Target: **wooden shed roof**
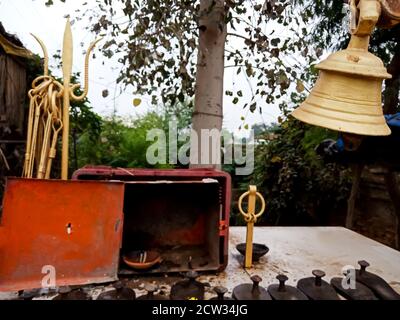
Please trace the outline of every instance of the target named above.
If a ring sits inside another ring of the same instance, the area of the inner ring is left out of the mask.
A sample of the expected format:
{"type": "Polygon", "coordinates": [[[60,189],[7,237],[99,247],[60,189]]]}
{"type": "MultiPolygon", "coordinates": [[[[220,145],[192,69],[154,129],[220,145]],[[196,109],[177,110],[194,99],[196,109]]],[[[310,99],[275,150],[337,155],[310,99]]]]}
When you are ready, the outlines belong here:
{"type": "Polygon", "coordinates": [[[0,45],[2,48],[7,54],[16,56],[24,58],[30,58],[32,57],[32,53],[28,49],[24,48],[21,41],[14,35],[7,33],[4,28],[1,22],[0,23],[0,45]]]}

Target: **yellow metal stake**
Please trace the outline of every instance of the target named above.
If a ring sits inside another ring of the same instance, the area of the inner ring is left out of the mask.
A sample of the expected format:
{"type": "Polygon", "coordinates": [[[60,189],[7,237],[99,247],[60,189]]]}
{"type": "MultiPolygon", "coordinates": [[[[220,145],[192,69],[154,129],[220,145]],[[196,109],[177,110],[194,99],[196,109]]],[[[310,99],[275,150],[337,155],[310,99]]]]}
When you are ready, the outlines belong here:
{"type": "Polygon", "coordinates": [[[71,25],[68,18],[66,25],[64,36],[63,49],[62,59],[63,81],[64,92],[63,95],[63,121],[62,144],[62,160],[61,175],[61,179],[66,180],[68,179],[68,170],[69,148],[69,122],[70,100],[70,82],[72,70],[73,56],[73,42],[72,38],[71,25]]]}
{"type": "Polygon", "coordinates": [[[248,192],[244,193],[239,199],[238,207],[240,212],[244,217],[246,222],[247,222],[246,241],[245,268],[252,268],[253,243],[253,239],[254,225],[259,217],[262,215],[265,209],[265,201],[262,195],[256,191],[258,187],[251,185],[248,192]],[[248,196],[248,213],[244,212],[242,205],[243,199],[248,196]],[[261,202],[261,209],[256,215],[255,212],[256,200],[257,196],[261,202]]]}
{"type": "Polygon", "coordinates": [[[73,61],[73,42],[70,22],[68,18],[66,26],[64,37],[62,61],[63,65],[64,90],[63,97],[63,121],[62,144],[62,164],[61,177],[64,181],[68,179],[69,144],[69,123],[70,99],[77,101],[81,101],[85,99],[88,93],[88,76],[90,55],[95,46],[102,38],[98,39],[92,43],[87,51],[85,59],[85,86],[81,95],[77,97],[74,93],[74,90],[80,88],[80,84],[75,84],[71,86],[71,77],[73,61]]]}

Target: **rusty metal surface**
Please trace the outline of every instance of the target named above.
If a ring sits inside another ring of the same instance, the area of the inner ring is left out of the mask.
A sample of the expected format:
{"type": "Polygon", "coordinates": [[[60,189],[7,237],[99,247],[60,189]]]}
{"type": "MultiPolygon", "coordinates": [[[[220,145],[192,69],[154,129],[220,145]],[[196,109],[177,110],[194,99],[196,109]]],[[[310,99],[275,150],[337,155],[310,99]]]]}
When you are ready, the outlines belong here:
{"type": "MultiPolygon", "coordinates": [[[[228,241],[231,187],[231,179],[228,173],[210,169],[149,169],[113,168],[105,166],[87,166],[73,173],[72,180],[109,180],[125,182],[124,225],[122,251],[124,253],[135,250],[155,250],[160,252],[163,261],[146,272],[151,273],[184,272],[189,270],[188,263],[190,258],[193,268],[199,271],[221,271],[226,267],[228,260],[228,241]]],[[[134,274],[139,271],[129,268],[123,264],[119,274],[123,275],[134,274]]]]}
{"type": "Polygon", "coordinates": [[[194,268],[203,270],[216,271],[224,261],[219,261],[219,246],[214,245],[219,243],[220,204],[219,197],[219,183],[203,183],[183,184],[179,182],[169,183],[145,183],[126,184],[125,190],[124,213],[124,225],[122,251],[125,254],[132,251],[145,250],[158,252],[163,262],[145,271],[150,273],[164,272],[182,272],[190,270],[188,264],[190,258],[194,268]]]}
{"type": "Polygon", "coordinates": [[[23,289],[40,288],[49,266],[55,268],[56,286],[108,282],[117,278],[120,245],[122,236],[123,212],[123,197],[124,187],[122,183],[75,181],[45,180],[35,180],[11,178],[7,183],[3,210],[0,222],[0,291],[14,291],[23,289]]]}

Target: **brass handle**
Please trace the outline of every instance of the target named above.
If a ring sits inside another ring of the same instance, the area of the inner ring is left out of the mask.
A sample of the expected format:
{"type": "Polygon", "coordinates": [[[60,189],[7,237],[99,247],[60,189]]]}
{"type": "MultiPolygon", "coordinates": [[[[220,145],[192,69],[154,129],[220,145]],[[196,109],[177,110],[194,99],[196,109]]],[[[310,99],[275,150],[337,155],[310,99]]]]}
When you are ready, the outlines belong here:
{"type": "Polygon", "coordinates": [[[350,30],[351,34],[354,34],[356,32],[358,23],[358,10],[356,4],[356,0],[350,0],[349,7],[350,5],[350,30]]]}
{"type": "Polygon", "coordinates": [[[262,206],[260,211],[252,217],[252,214],[250,213],[245,213],[242,207],[242,204],[243,200],[245,197],[250,195],[251,191],[248,191],[241,195],[240,199],[239,197],[238,205],[240,213],[244,216],[246,220],[251,220],[255,218],[256,219],[259,217],[264,213],[265,209],[265,201],[262,195],[258,192],[255,193],[256,196],[260,199],[261,203],[262,206]]]}
{"type": "Polygon", "coordinates": [[[378,21],[382,11],[380,2],[377,0],[350,0],[350,9],[352,14],[351,23],[351,31],[353,35],[361,36],[362,37],[371,35],[378,21]]]}

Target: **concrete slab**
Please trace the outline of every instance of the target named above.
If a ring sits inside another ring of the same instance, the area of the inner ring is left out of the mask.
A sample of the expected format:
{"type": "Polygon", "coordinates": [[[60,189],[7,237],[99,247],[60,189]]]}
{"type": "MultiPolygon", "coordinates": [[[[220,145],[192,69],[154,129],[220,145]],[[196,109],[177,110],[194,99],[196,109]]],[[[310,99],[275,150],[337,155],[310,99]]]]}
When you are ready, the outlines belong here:
{"type": "Polygon", "coordinates": [[[326,274],[324,280],[329,281],[333,277],[342,275],[342,268],[349,265],[358,268],[357,260],[367,260],[371,265],[368,270],[383,277],[400,294],[400,252],[345,228],[341,227],[254,227],[254,242],[264,244],[269,247],[270,251],[249,269],[243,269],[243,257],[236,249],[236,245],[245,241],[246,233],[246,227],[230,227],[230,234],[229,263],[226,270],[211,281],[209,277],[205,276],[199,278],[213,285],[222,285],[227,287],[230,295],[235,286],[241,283],[250,282],[250,275],[258,274],[263,280],[261,284],[266,287],[273,283],[277,283],[276,276],[281,272],[289,277],[287,284],[295,285],[299,279],[312,276],[312,270],[321,268],[326,274]]]}

